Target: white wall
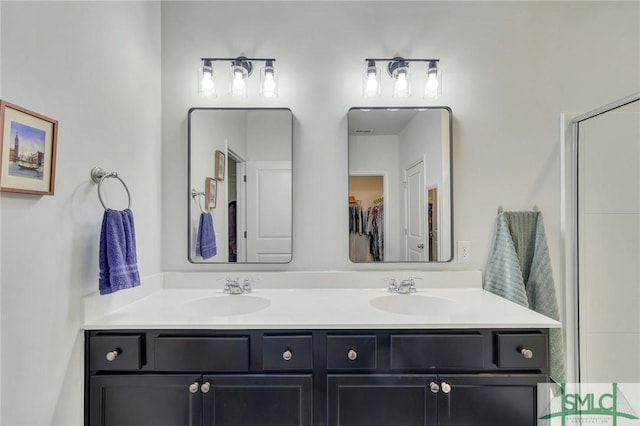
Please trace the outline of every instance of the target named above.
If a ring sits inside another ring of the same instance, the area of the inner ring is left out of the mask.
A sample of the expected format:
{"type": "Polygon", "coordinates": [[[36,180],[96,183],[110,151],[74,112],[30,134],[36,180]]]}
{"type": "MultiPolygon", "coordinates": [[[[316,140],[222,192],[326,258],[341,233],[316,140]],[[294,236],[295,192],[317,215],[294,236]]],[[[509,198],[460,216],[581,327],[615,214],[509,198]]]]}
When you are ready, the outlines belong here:
{"type": "Polygon", "coordinates": [[[245,160],[250,161],[291,161],[292,153],[292,117],[288,111],[282,110],[275,111],[252,111],[248,113],[247,120],[247,142],[248,152],[245,160]]]}
{"type": "Polygon", "coordinates": [[[290,264],[254,266],[260,270],[391,269],[404,265],[354,265],[348,261],[347,226],[347,111],[351,106],[416,105],[451,105],[454,118],[454,239],[471,241],[471,262],[463,264],[425,265],[425,269],[484,269],[492,241],[497,205],[510,209],[530,209],[535,203],[543,212],[554,273],[560,288],[560,166],[558,121],[561,111],[586,111],[639,90],[640,48],[639,3],[635,2],[242,2],[162,2],[163,63],[162,74],[163,118],[163,265],[167,271],[238,270],[238,265],[193,266],[187,263],[184,227],[186,208],[184,201],[186,113],[191,106],[290,106],[294,115],[294,166],[293,259],[290,264]],[[202,56],[235,56],[239,54],[276,57],[280,75],[280,99],[269,103],[257,96],[257,76],[252,77],[253,91],[247,99],[235,100],[223,95],[209,101],[196,97],[195,71],[202,56]],[[365,57],[389,57],[401,54],[407,57],[440,57],[443,71],[443,97],[436,102],[417,99],[391,100],[389,79],[384,76],[383,97],[371,100],[361,98],[361,81],[365,57]],[[606,84],[593,84],[602,80],[602,69],[596,64],[606,64],[606,84]],[[308,226],[309,217],[314,217],[314,226],[308,226]]]}
{"type": "MultiPolygon", "coordinates": [[[[155,2],[1,2],[2,73],[1,86],[3,99],[59,120],[55,196],[42,196],[2,193],[2,241],[2,387],[12,391],[2,393],[2,425],[13,426],[83,425],[83,337],[81,331],[81,297],[97,291],[99,233],[103,210],[97,198],[96,187],[89,179],[89,172],[94,165],[119,172],[131,191],[138,246],[138,263],[143,285],[162,270],[158,235],[161,231],[160,174],[161,137],[160,132],[160,5],[155,2]]],[[[117,199],[124,191],[111,181],[104,191],[113,208],[123,208],[117,199]]]]}

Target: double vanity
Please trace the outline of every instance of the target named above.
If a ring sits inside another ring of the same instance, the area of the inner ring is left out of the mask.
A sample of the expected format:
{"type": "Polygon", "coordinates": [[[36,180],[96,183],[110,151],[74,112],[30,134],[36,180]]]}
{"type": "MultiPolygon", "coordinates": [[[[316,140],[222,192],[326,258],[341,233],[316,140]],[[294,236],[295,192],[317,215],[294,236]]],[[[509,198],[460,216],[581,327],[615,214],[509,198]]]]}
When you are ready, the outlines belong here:
{"type": "Polygon", "coordinates": [[[417,292],[405,294],[389,293],[382,279],[370,280],[371,273],[321,273],[308,277],[317,284],[294,289],[269,284],[282,282],[289,273],[273,273],[254,284],[251,293],[226,294],[221,285],[216,289],[188,288],[164,284],[164,288],[85,323],[85,424],[92,426],[189,425],[245,426],[294,425],[388,426],[419,425],[536,425],[536,384],[548,381],[548,329],[560,326],[557,322],[480,289],[480,273],[445,273],[447,285],[423,271],[426,280],[417,282],[417,292]],[[350,288],[338,288],[341,275],[365,278],[350,288]]]}

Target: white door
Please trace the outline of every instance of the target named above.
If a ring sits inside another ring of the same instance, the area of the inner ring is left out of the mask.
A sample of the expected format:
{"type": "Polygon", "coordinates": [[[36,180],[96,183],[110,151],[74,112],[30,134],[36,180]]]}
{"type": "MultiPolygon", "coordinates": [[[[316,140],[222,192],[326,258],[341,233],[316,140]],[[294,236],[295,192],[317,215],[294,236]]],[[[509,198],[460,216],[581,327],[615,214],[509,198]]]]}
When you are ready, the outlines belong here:
{"type": "Polygon", "coordinates": [[[292,205],[292,185],[291,162],[246,162],[246,175],[247,179],[246,192],[247,200],[246,211],[247,231],[246,242],[247,262],[285,263],[291,261],[292,205]]]}
{"type": "Polygon", "coordinates": [[[426,261],[428,257],[428,246],[426,242],[425,190],[424,185],[424,175],[423,162],[421,161],[405,170],[405,180],[406,184],[405,199],[405,207],[406,261],[426,261]]]}

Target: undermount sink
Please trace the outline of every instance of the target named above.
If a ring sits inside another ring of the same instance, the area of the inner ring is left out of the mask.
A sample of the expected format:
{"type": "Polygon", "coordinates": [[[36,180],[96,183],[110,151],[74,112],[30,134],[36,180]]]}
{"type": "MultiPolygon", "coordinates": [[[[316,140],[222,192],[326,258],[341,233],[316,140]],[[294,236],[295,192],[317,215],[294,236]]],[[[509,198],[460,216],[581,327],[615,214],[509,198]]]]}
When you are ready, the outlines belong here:
{"type": "Polygon", "coordinates": [[[214,296],[194,300],[185,303],[180,307],[185,313],[202,316],[227,316],[247,314],[257,312],[266,308],[272,304],[270,300],[262,297],[247,295],[225,295],[223,296],[214,296]]]}
{"type": "Polygon", "coordinates": [[[460,304],[452,300],[446,298],[434,296],[411,294],[391,294],[371,299],[370,304],[375,308],[387,312],[408,315],[425,315],[429,316],[438,315],[449,315],[456,312],[459,312],[462,308],[460,304]]]}

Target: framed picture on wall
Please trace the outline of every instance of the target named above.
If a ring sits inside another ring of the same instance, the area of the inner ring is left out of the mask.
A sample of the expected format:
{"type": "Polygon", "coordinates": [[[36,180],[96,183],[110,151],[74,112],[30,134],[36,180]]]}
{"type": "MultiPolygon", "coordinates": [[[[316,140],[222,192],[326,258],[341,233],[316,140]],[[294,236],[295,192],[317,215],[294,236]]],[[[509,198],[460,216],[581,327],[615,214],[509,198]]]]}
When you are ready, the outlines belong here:
{"type": "Polygon", "coordinates": [[[224,180],[225,172],[225,154],[218,150],[215,153],[215,179],[218,180],[224,180]]]}
{"type": "Polygon", "coordinates": [[[0,134],[0,191],[40,195],[54,195],[56,156],[57,134],[58,123],[56,120],[4,101],[0,101],[0,126],[2,130],[0,134]]]}
{"type": "Polygon", "coordinates": [[[216,209],[217,189],[217,180],[208,176],[205,181],[205,209],[207,210],[216,209]]]}

